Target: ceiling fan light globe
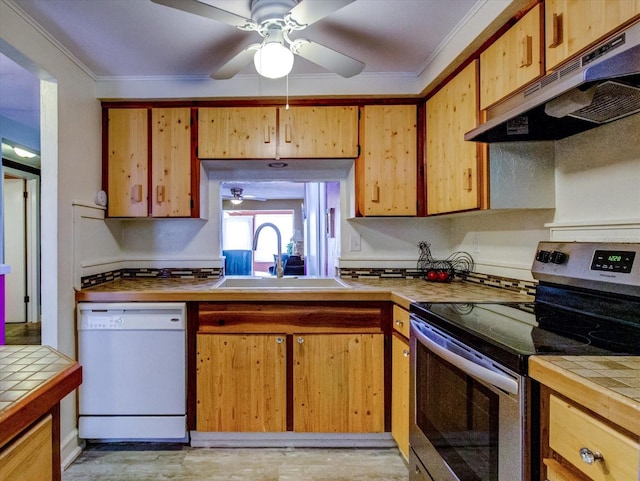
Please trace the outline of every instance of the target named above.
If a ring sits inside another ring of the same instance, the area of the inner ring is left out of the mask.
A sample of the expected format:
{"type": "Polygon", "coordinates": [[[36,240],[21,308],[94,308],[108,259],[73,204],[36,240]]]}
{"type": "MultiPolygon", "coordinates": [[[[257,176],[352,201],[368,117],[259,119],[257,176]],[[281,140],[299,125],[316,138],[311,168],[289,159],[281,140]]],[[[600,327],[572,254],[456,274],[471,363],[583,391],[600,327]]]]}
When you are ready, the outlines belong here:
{"type": "Polygon", "coordinates": [[[243,200],[244,199],[234,199],[236,198],[230,200],[230,202],[234,205],[238,205],[242,204],[243,200]]]}
{"type": "Polygon", "coordinates": [[[257,71],[261,76],[274,79],[283,77],[289,74],[292,69],[294,61],[294,56],[292,52],[283,45],[277,42],[267,43],[257,50],[254,56],[254,64],[257,71]]]}

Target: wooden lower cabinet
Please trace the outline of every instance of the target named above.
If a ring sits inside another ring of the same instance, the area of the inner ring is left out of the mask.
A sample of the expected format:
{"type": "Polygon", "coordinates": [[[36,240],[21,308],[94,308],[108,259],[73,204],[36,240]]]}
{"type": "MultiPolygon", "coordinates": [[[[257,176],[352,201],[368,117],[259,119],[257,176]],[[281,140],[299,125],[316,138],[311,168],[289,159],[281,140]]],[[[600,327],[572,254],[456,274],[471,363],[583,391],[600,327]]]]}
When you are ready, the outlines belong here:
{"type": "Polygon", "coordinates": [[[338,432],[347,433],[384,432],[384,350],[382,334],[306,334],[294,336],[293,383],[293,398],[294,432],[338,432]]]}
{"type": "Polygon", "coordinates": [[[280,432],[287,431],[311,433],[379,433],[389,428],[385,416],[385,356],[385,336],[382,326],[383,304],[356,306],[351,303],[238,303],[201,303],[199,309],[199,324],[196,336],[195,425],[197,432],[280,432]]]}
{"type": "Polygon", "coordinates": [[[198,431],[242,432],[277,432],[286,430],[286,347],[283,335],[257,334],[198,334],[197,339],[197,427],[198,431]]]}
{"type": "Polygon", "coordinates": [[[0,481],[40,481],[54,479],[53,474],[53,423],[51,415],[47,415],[24,434],[16,439],[7,447],[0,452],[0,481]]]}
{"type": "Polygon", "coordinates": [[[635,481],[639,480],[640,448],[637,436],[584,407],[580,404],[559,394],[544,385],[541,388],[541,457],[542,471],[541,480],[556,481],[635,481]],[[589,464],[582,458],[581,451],[587,449],[597,457],[589,464]]]}
{"type": "Polygon", "coordinates": [[[393,384],[392,395],[391,428],[393,437],[397,443],[400,451],[405,458],[408,459],[409,453],[409,395],[410,391],[409,368],[409,342],[403,337],[394,333],[392,337],[392,380],[393,384]]]}
{"type": "MultiPolygon", "coordinates": [[[[384,351],[382,334],[301,334],[291,336],[293,340],[293,369],[292,392],[293,432],[323,432],[344,433],[384,431],[384,351]]],[[[197,430],[221,432],[287,432],[287,343],[285,335],[260,334],[197,334],[197,430]]]]}

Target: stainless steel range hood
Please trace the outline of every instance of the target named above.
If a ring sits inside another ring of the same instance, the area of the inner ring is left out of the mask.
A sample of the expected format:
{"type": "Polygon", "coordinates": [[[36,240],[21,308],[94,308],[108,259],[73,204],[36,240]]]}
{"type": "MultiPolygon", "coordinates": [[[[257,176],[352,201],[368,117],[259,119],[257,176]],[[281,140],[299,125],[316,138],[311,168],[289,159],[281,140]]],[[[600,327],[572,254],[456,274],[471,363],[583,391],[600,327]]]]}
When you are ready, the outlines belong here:
{"type": "Polygon", "coordinates": [[[640,22],[603,42],[580,57],[549,74],[522,91],[487,109],[487,122],[465,134],[465,140],[483,142],[504,142],[560,139],[624,117],[640,111],[640,22]]]}

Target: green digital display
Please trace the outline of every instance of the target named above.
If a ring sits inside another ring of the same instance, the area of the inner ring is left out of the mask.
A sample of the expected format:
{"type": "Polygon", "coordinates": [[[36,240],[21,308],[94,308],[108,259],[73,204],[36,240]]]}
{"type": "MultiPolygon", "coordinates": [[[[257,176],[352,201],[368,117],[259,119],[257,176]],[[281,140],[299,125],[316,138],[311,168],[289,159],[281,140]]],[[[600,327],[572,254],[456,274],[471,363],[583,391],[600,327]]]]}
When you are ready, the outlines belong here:
{"type": "Polygon", "coordinates": [[[614,273],[630,273],[631,271],[636,253],[631,251],[618,251],[596,250],[591,265],[591,270],[604,271],[614,273]]]}

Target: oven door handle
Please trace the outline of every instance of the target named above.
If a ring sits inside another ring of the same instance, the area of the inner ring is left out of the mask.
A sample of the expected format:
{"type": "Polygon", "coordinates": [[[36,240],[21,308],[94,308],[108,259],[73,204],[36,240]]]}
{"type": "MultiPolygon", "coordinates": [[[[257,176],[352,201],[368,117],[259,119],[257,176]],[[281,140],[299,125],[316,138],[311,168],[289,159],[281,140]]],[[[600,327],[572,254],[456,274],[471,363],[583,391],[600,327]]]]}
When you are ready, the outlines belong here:
{"type": "Polygon", "coordinates": [[[518,395],[518,383],[513,379],[485,368],[465,358],[454,353],[434,342],[417,329],[414,328],[413,331],[419,341],[436,354],[461,370],[487,384],[492,385],[511,394],[518,395]]]}

